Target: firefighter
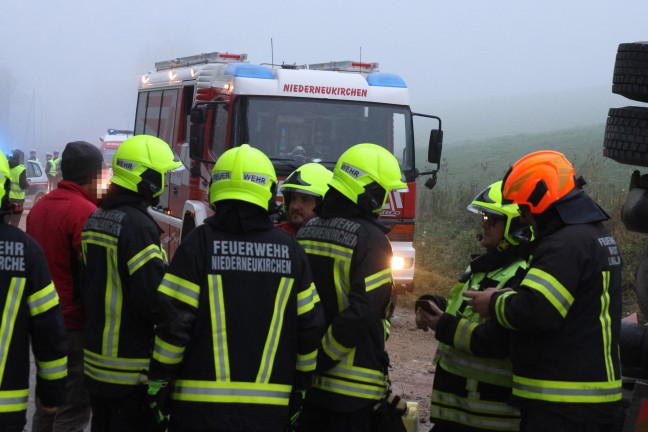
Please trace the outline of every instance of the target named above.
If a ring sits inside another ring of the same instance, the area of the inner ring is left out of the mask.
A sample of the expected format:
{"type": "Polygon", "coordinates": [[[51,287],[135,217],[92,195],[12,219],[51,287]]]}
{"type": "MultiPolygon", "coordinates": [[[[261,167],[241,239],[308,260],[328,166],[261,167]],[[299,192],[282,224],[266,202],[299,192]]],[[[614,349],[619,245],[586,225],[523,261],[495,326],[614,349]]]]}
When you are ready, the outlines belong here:
{"type": "Polygon", "coordinates": [[[81,431],[86,427],[90,418],[90,406],[89,395],[83,383],[83,343],[84,313],[81,295],[81,233],[85,222],[91,213],[96,210],[103,163],[102,155],[97,147],[87,142],[79,141],[68,143],[63,152],[61,166],[63,179],[57,188],[37,202],[27,215],[26,230],[43,248],[62,307],[69,345],[68,358],[67,402],[55,415],[45,412],[38,401],[32,424],[32,432],[67,430],[81,431]]]}
{"type": "MultiPolygon", "coordinates": [[[[372,431],[377,417],[373,407],[381,406],[386,398],[399,402],[390,393],[387,374],[389,362],[385,347],[389,326],[388,316],[391,309],[392,279],[391,266],[392,250],[386,235],[387,229],[378,223],[377,218],[391,190],[408,188],[401,178],[401,172],[397,159],[387,150],[376,144],[356,144],[342,154],[336,164],[330,186],[317,210],[318,216],[307,222],[296,235],[307,253],[325,312],[327,328],[320,342],[316,373],[312,388],[308,391],[299,427],[304,431],[372,431]]],[[[406,403],[400,400],[399,409],[406,403]]]]}
{"type": "Polygon", "coordinates": [[[283,196],[282,211],[286,217],[288,219],[276,226],[295,235],[301,226],[315,216],[314,210],[315,206],[319,204],[328,189],[328,183],[334,174],[319,163],[308,163],[299,167],[289,175],[281,186],[281,192],[283,196]]]}
{"type": "Polygon", "coordinates": [[[166,172],[180,167],[168,145],[158,138],[146,135],[138,135],[124,141],[115,154],[112,165],[113,175],[109,189],[101,201],[99,209],[88,218],[82,233],[82,249],[85,269],[83,294],[86,317],[84,337],[84,371],[90,392],[92,411],[91,427],[93,432],[102,431],[123,432],[144,430],[148,423],[145,377],[152,348],[156,303],[156,290],[164,274],[166,255],[160,243],[161,230],[147,211],[147,207],[157,205],[165,184],[164,177],[166,172]]]}
{"type": "Polygon", "coordinates": [[[156,329],[155,345],[149,379],[149,392],[153,408],[157,410],[164,405],[169,382],[174,381],[171,392],[170,431],[284,431],[289,421],[289,404],[291,397],[299,399],[314,370],[318,343],[323,330],[323,314],[304,251],[294,237],[274,227],[269,217],[269,204],[274,202],[277,182],[272,162],[260,151],[246,144],[224,152],[213,167],[209,198],[215,214],[194,230],[180,245],[158,290],[161,319],[156,329]]]}
{"type": "Polygon", "coordinates": [[[23,207],[25,200],[26,191],[29,186],[26,170],[24,163],[24,155],[22,151],[18,150],[13,150],[11,157],[9,159],[9,166],[11,170],[11,187],[9,195],[10,201],[12,204],[12,210],[8,217],[8,224],[18,227],[20,223],[23,211],[23,207]]]}
{"type": "Polygon", "coordinates": [[[466,292],[474,310],[484,316],[491,316],[503,327],[511,330],[511,355],[513,370],[513,401],[521,410],[521,431],[611,431],[618,414],[622,396],[619,351],[619,335],[622,305],[621,276],[621,260],[615,240],[602,223],[610,217],[583,191],[584,179],[576,178],[573,166],[563,154],[553,151],[540,151],[526,155],[513,165],[504,178],[503,197],[520,206],[522,216],[533,226],[537,239],[526,276],[515,290],[488,290],[481,292],[466,292]]]}
{"type": "MultiPolygon", "coordinates": [[[[22,432],[26,421],[30,373],[30,357],[29,353],[30,339],[36,367],[36,396],[49,411],[53,412],[65,402],[65,389],[67,370],[67,344],[64,324],[59,300],[50,276],[44,254],[37,242],[17,228],[12,227],[0,220],[0,306],[2,316],[0,347],[0,430],[10,432],[22,432]]],[[[5,155],[0,153],[0,212],[6,214],[10,211],[9,195],[10,187],[10,168],[5,155]]]]}
{"type": "Polygon", "coordinates": [[[500,181],[489,186],[477,195],[468,207],[470,211],[482,214],[482,234],[476,236],[486,252],[472,259],[466,271],[450,291],[447,301],[442,297],[424,296],[417,301],[416,314],[416,325],[426,331],[432,328],[439,343],[435,359],[436,367],[430,410],[430,420],[434,425],[433,432],[453,431],[462,432],[497,431],[519,431],[520,414],[518,410],[508,405],[507,401],[511,394],[512,376],[509,354],[508,331],[494,323],[476,325],[483,321],[466,303],[462,293],[469,290],[483,290],[490,287],[504,288],[517,285],[524,276],[530,249],[531,230],[521,220],[517,205],[502,203],[501,186],[500,181]]]}

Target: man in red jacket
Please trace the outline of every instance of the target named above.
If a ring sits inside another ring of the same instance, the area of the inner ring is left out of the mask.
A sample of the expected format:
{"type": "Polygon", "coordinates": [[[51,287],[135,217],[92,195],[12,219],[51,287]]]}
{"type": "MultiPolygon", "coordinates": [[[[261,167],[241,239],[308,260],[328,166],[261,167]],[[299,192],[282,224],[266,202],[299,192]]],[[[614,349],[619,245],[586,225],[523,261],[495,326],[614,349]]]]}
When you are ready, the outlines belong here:
{"type": "Polygon", "coordinates": [[[89,422],[91,412],[88,393],[83,384],[83,350],[82,337],[84,325],[84,317],[83,304],[80,293],[81,234],[86,220],[91,213],[95,211],[100,188],[100,179],[103,162],[102,156],[98,148],[88,142],[79,141],[68,143],[63,152],[61,166],[63,180],[58,183],[58,187],[41,199],[28,214],[26,227],[27,231],[43,248],[61,304],[69,341],[67,398],[66,405],[55,414],[45,412],[38,400],[33,420],[33,432],[60,430],[63,426],[67,430],[83,430],[89,422]]]}

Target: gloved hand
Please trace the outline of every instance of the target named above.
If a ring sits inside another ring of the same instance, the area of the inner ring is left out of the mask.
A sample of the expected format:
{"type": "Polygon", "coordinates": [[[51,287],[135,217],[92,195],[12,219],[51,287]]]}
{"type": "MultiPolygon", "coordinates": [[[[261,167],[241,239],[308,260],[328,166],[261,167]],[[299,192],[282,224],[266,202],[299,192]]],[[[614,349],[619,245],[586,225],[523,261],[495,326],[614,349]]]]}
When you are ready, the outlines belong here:
{"type": "Polygon", "coordinates": [[[147,404],[151,420],[152,431],[166,431],[168,421],[166,409],[166,403],[170,389],[167,381],[148,379],[147,404]]]}
{"type": "Polygon", "coordinates": [[[399,396],[393,393],[389,389],[385,394],[381,400],[376,403],[373,408],[374,412],[378,414],[395,414],[399,416],[403,416],[407,411],[407,402],[399,396]]]}
{"type": "Polygon", "coordinates": [[[291,394],[289,401],[289,423],[286,429],[288,431],[293,431],[297,430],[297,426],[299,418],[303,405],[305,397],[306,391],[304,390],[298,390],[294,389],[291,394]]]}

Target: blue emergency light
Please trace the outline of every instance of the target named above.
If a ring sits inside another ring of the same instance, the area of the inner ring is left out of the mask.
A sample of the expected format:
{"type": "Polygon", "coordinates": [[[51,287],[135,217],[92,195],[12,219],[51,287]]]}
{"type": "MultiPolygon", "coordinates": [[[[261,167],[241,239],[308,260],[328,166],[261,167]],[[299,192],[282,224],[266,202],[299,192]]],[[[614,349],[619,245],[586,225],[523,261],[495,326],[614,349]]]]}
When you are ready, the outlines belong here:
{"type": "Polygon", "coordinates": [[[226,68],[224,74],[236,77],[250,78],[267,79],[274,79],[272,70],[264,66],[246,63],[229,63],[226,68]]]}
{"type": "Polygon", "coordinates": [[[372,73],[367,76],[367,81],[370,86],[390,87],[401,88],[407,88],[405,81],[398,75],[392,73],[388,73],[376,72],[377,73],[372,73]]]}

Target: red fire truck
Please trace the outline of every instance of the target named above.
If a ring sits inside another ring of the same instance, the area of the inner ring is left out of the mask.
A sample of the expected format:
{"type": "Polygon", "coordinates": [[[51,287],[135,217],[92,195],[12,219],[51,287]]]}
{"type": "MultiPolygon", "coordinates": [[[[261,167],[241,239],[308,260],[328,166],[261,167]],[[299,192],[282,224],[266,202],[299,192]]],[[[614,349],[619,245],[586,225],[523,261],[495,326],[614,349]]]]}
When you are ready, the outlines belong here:
{"type": "Polygon", "coordinates": [[[133,136],[133,131],[128,130],[108,129],[106,134],[100,138],[101,143],[99,148],[104,160],[105,171],[104,176],[105,179],[110,179],[112,176],[112,161],[115,153],[123,141],[133,136]]]}
{"type": "Polygon", "coordinates": [[[316,161],[332,170],[339,155],[354,144],[368,142],[383,146],[393,152],[400,163],[408,185],[408,191],[392,192],[381,214],[382,222],[391,227],[390,238],[394,252],[393,269],[397,289],[412,290],[415,260],[413,243],[416,203],[416,178],[422,175],[431,175],[426,184],[428,188],[435,183],[441,155],[442,132],[440,117],[411,113],[407,86],[400,75],[378,72],[378,64],[346,61],[297,66],[252,64],[247,61],[247,55],[215,52],[155,63],[155,70],[142,76],[139,85],[134,133],[158,136],[169,144],[185,166],[185,170],[168,174],[167,185],[158,207],[149,210],[164,230],[163,242],[170,257],[184,236],[211,213],[208,203],[208,192],[211,170],[216,159],[226,149],[246,143],[261,150],[272,160],[279,178],[283,179],[301,164],[316,161]],[[418,172],[415,163],[414,116],[427,117],[433,126],[429,128],[428,159],[435,169],[425,173],[418,172]]]}

